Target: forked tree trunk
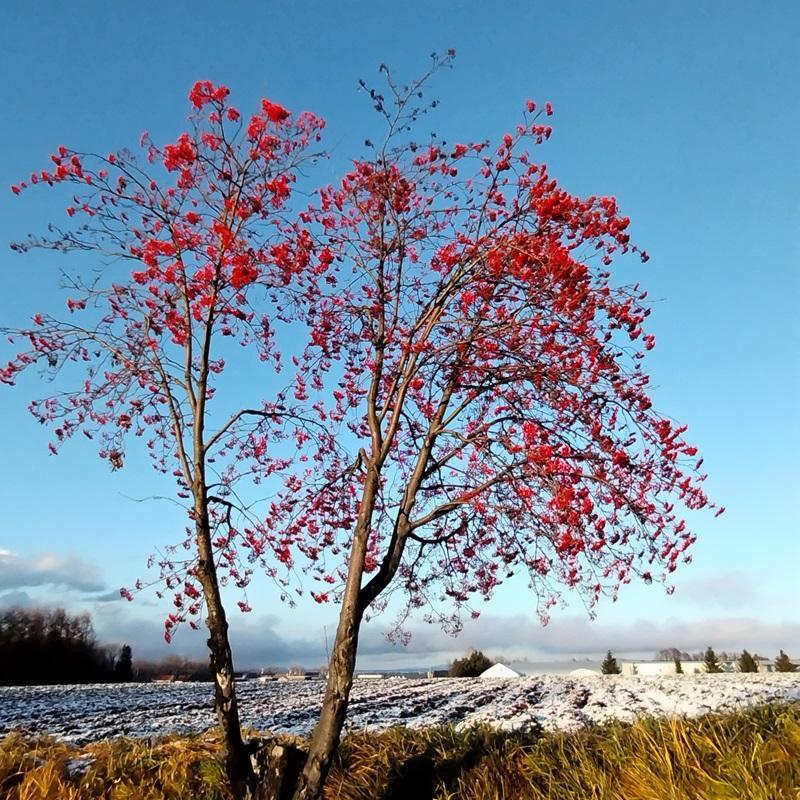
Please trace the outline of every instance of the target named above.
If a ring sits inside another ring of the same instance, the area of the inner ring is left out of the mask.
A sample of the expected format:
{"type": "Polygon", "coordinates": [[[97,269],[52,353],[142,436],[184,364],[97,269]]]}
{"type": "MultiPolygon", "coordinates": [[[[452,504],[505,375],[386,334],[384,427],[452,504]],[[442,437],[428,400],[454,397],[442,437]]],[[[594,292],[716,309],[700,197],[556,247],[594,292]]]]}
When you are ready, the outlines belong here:
{"type": "Polygon", "coordinates": [[[361,617],[356,598],[355,604],[343,606],[336,638],[331,656],[326,689],[321,714],[312,736],[305,766],[294,794],[294,800],[316,800],[321,796],[322,789],[338,747],[352,687],[361,617]]]}
{"type": "Polygon", "coordinates": [[[196,523],[199,554],[198,576],[203,586],[208,612],[206,621],[210,634],[208,642],[215,689],[215,709],[222,736],[226,772],[234,800],[318,800],[338,746],[352,686],[360,627],[363,612],[359,602],[367,530],[361,528],[357,534],[331,658],[323,707],[311,740],[307,756],[296,748],[267,741],[255,752],[242,738],[234,680],[233,661],[228,636],[228,627],[213,562],[207,515],[199,511],[196,523]]]}
{"type": "MultiPolygon", "coordinates": [[[[318,800],[339,744],[353,680],[358,638],[362,616],[357,592],[353,592],[354,602],[344,602],[331,658],[322,710],[307,751],[294,745],[267,741],[262,742],[251,758],[247,754],[248,748],[244,745],[245,763],[244,794],[234,794],[236,800],[318,800]]],[[[230,754],[226,744],[226,757],[230,754]]]]}

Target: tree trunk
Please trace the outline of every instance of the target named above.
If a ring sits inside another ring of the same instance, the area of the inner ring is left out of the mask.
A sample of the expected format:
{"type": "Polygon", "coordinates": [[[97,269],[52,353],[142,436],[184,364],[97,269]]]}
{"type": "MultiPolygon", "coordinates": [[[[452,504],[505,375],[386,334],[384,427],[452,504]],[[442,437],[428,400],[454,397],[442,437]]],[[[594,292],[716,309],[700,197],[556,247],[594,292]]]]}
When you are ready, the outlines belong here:
{"type": "Polygon", "coordinates": [[[353,681],[359,632],[364,610],[361,586],[370,527],[379,483],[379,475],[376,463],[373,459],[367,474],[358,521],[354,533],[349,562],[348,572],[334,645],[330,660],[326,690],[320,717],[312,735],[307,759],[294,794],[294,800],[318,800],[339,743],[353,681]]]}
{"type": "Polygon", "coordinates": [[[251,792],[246,800],[291,800],[307,757],[307,752],[295,743],[271,740],[260,743],[252,756],[253,778],[251,792]]]}
{"type": "Polygon", "coordinates": [[[357,603],[343,605],[336,637],[330,661],[326,690],[322,710],[311,740],[307,760],[294,795],[294,800],[316,800],[320,797],[323,786],[339,744],[353,681],[359,631],[361,622],[361,612],[357,603]]]}
{"type": "Polygon", "coordinates": [[[213,556],[207,510],[202,507],[196,509],[196,535],[199,553],[198,576],[203,587],[207,610],[206,622],[210,635],[207,643],[210,651],[210,664],[214,682],[216,715],[221,730],[226,771],[235,800],[250,800],[254,787],[254,774],[247,749],[242,738],[234,678],[233,658],[228,636],[228,625],[221,597],[213,556]]]}
{"type": "Polygon", "coordinates": [[[233,659],[228,634],[228,626],[213,558],[209,521],[205,507],[201,501],[196,506],[196,535],[199,555],[198,566],[198,577],[203,587],[207,610],[206,622],[210,635],[207,643],[210,651],[210,665],[214,680],[215,697],[214,702],[217,719],[221,731],[225,769],[234,800],[290,800],[305,762],[305,753],[297,746],[273,741],[245,743],[242,736],[235,685],[233,659]]]}

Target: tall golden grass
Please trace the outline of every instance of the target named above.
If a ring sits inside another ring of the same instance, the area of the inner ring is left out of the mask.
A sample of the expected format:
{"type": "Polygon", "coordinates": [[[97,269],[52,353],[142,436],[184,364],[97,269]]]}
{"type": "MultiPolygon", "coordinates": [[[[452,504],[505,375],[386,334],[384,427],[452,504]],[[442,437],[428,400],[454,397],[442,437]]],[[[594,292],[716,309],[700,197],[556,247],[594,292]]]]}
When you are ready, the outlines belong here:
{"type": "MultiPolygon", "coordinates": [[[[326,787],[326,800],[598,800],[800,800],[800,702],[690,719],[646,719],[631,725],[614,723],[569,734],[506,733],[482,727],[459,732],[452,727],[420,729],[395,728],[383,733],[353,732],[344,739],[326,787]]],[[[15,733],[0,741],[0,799],[9,800],[227,800],[229,796],[221,764],[219,742],[213,734],[151,740],[115,739],[77,748],[48,738],[35,739],[15,733]]]]}

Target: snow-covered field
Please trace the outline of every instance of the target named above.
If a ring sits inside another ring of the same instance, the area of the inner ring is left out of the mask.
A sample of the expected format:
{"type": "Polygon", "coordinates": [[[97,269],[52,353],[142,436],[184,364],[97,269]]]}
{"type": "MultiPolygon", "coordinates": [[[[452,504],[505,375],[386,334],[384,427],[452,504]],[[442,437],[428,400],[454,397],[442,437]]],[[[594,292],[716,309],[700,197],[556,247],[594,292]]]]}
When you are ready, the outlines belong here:
{"type": "MultiPolygon", "coordinates": [[[[733,674],[650,677],[640,676],[610,676],[578,677],[558,675],[494,681],[474,679],[410,679],[356,680],[346,723],[350,729],[382,729],[399,723],[413,727],[441,724],[468,725],[485,722],[508,730],[539,724],[546,729],[572,730],[614,718],[629,722],[640,716],[697,715],[713,711],[731,710],[783,699],[800,699],[800,673],[794,674],[733,674]]],[[[211,684],[124,684],[112,685],[0,688],[0,736],[15,728],[37,733],[48,733],[72,742],[81,743],[118,735],[150,736],[167,733],[200,731],[214,725],[211,684]]],[[[257,729],[298,733],[308,733],[316,720],[324,687],[321,681],[260,684],[249,680],[238,685],[243,724],[257,729]]]]}

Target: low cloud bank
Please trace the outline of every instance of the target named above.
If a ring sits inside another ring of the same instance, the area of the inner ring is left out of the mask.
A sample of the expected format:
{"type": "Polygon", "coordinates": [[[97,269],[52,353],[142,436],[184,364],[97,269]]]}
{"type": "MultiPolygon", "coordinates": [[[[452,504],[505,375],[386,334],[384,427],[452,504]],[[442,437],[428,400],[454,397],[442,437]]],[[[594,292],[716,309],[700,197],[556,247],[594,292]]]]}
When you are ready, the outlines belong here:
{"type": "MultiPolygon", "coordinates": [[[[748,650],[772,656],[781,648],[791,653],[800,652],[800,623],[790,621],[765,624],[748,617],[712,618],[693,620],[668,619],[660,622],[640,620],[625,625],[603,624],[580,618],[557,619],[545,628],[522,615],[506,617],[487,615],[468,623],[458,637],[450,637],[438,628],[421,623],[410,626],[411,640],[407,646],[395,645],[385,639],[385,627],[378,622],[366,625],[361,636],[359,654],[359,668],[420,668],[444,664],[474,646],[494,656],[542,661],[602,656],[608,648],[622,657],[650,657],[659,649],[670,647],[691,651],[703,650],[710,645],[719,650],[748,650]]],[[[275,616],[251,616],[231,619],[231,636],[237,665],[242,668],[299,664],[311,668],[325,664],[326,646],[322,626],[318,632],[308,630],[289,635],[280,630],[292,624],[290,613],[281,619],[275,616]]],[[[130,643],[139,659],[151,659],[177,655],[202,659],[206,657],[206,631],[179,630],[172,645],[165,645],[160,620],[122,620],[108,613],[95,620],[100,640],[130,643]]],[[[335,622],[332,618],[326,626],[331,645],[335,622]]]]}
{"type": "MultiPolygon", "coordinates": [[[[391,619],[382,616],[365,626],[360,637],[359,668],[420,668],[443,665],[473,647],[514,660],[551,661],[602,656],[610,648],[617,656],[645,658],[668,646],[695,652],[711,646],[718,650],[748,650],[772,657],[781,648],[793,655],[800,656],[800,621],[763,622],[752,616],[737,615],[735,599],[749,583],[740,572],[696,578],[686,596],[703,602],[704,618],[695,618],[697,612],[658,620],[639,619],[624,623],[593,622],[584,616],[557,616],[543,629],[535,615],[485,613],[476,620],[468,619],[459,637],[451,637],[435,626],[416,621],[407,628],[412,638],[407,646],[393,644],[384,636],[391,619]]],[[[98,567],[75,555],[59,555],[48,552],[25,558],[9,550],[0,549],[0,607],[44,605],[75,611],[90,610],[99,642],[132,645],[136,659],[153,660],[171,655],[204,660],[207,656],[205,628],[195,631],[182,625],[170,646],[163,640],[164,607],[144,597],[134,607],[120,600],[117,590],[109,591],[98,567]]],[[[335,633],[336,609],[324,608],[325,617],[315,617],[313,623],[303,613],[289,611],[279,616],[230,613],[231,639],[238,668],[301,665],[311,668],[324,665],[335,633]]],[[[755,590],[745,593],[749,609],[758,608],[755,590]]]]}

